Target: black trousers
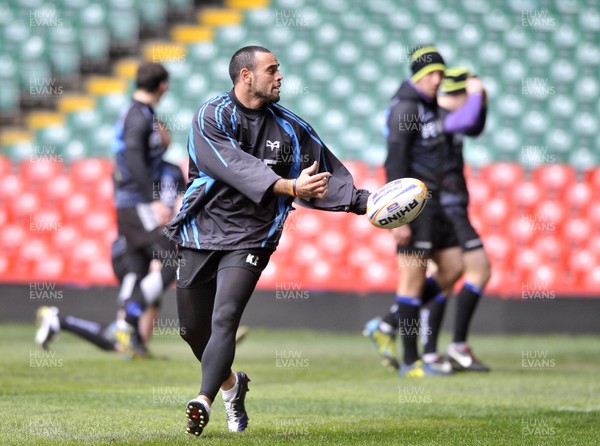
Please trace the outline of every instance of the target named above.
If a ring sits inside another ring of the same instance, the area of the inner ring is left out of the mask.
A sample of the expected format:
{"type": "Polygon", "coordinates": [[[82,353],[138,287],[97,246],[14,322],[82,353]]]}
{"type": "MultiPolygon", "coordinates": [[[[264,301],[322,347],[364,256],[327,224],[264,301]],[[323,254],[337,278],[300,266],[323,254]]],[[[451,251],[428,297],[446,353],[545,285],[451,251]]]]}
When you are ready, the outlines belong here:
{"type": "Polygon", "coordinates": [[[230,376],[235,354],[235,336],[244,310],[269,259],[271,252],[262,250],[214,251],[184,249],[179,252],[179,273],[177,283],[177,304],[181,336],[189,345],[202,366],[202,381],[199,394],[214,400],[222,383],[230,376]]]}

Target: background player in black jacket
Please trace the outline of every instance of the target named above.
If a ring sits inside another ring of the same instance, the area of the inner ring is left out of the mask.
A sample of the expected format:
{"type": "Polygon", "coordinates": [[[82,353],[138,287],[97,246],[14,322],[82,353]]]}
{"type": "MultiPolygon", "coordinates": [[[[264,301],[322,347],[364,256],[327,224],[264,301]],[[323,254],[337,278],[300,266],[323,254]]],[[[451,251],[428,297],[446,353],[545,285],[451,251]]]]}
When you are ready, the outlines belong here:
{"type": "Polygon", "coordinates": [[[138,68],[136,80],[136,88],[132,96],[132,102],[121,116],[116,126],[117,131],[113,147],[115,158],[115,202],[117,210],[117,224],[119,235],[125,239],[130,272],[134,273],[136,277],[130,296],[124,303],[125,319],[129,325],[120,327],[116,334],[122,343],[131,345],[132,350],[144,349],[139,332],[139,320],[149,303],[145,297],[140,283],[148,272],[152,259],[158,259],[162,264],[160,273],[163,285],[174,281],[176,256],[174,245],[167,240],[162,233],[162,228],[172,215],[172,210],[158,198],[156,185],[160,183],[160,172],[163,161],[162,157],[166,147],[164,143],[164,133],[154,115],[154,109],[168,87],[168,72],[161,64],[142,62],[138,68]]]}
{"type": "Polygon", "coordinates": [[[438,266],[437,280],[440,288],[453,284],[461,274],[462,268],[460,249],[450,221],[441,209],[440,201],[446,144],[443,121],[438,110],[436,95],[444,75],[445,65],[442,57],[434,46],[428,45],[415,49],[411,55],[411,78],[403,82],[394,97],[388,110],[388,129],[387,138],[388,154],[385,164],[388,181],[406,177],[415,177],[425,182],[429,191],[429,200],[420,216],[411,223],[392,230],[397,245],[399,268],[399,278],[396,294],[396,303],[388,314],[381,321],[374,319],[366,323],[365,332],[374,342],[380,353],[394,365],[398,366],[395,356],[395,339],[397,333],[402,340],[403,348],[403,361],[400,367],[400,375],[410,377],[451,374],[452,370],[447,362],[423,362],[419,356],[417,342],[421,329],[419,312],[422,300],[426,287],[426,272],[429,260],[433,260],[438,266]]]}
{"type": "Polygon", "coordinates": [[[369,192],[355,189],[350,173],[322,142],[310,125],[288,110],[278,105],[282,80],[277,57],[264,47],[251,46],[240,49],[232,57],[229,68],[233,89],[214,98],[202,105],[193,118],[188,145],[190,159],[189,180],[181,211],[166,228],[170,238],[179,245],[180,261],[177,273],[177,301],[181,333],[202,365],[202,381],[199,395],[187,404],[188,432],[199,436],[207,424],[212,404],[220,388],[225,405],[229,431],[245,430],[248,423],[245,400],[249,379],[245,373],[231,371],[235,353],[235,335],[243,312],[272,253],[276,248],[287,216],[295,199],[312,208],[364,214],[369,192]]]}
{"type": "MultiPolygon", "coordinates": [[[[463,251],[464,283],[457,295],[457,307],[454,325],[453,342],[447,347],[447,354],[455,370],[489,371],[488,367],[479,361],[472,352],[467,343],[468,330],[478,302],[491,273],[490,263],[480,237],[468,218],[468,209],[469,197],[464,173],[463,144],[463,136],[478,136],[484,129],[487,111],[485,90],[480,79],[471,75],[467,68],[458,67],[446,70],[446,76],[441,85],[438,103],[442,110],[445,131],[448,136],[448,152],[445,158],[445,169],[440,201],[445,212],[452,222],[463,251]]],[[[425,355],[437,355],[437,338],[444,311],[445,301],[442,297],[431,301],[426,310],[429,332],[424,348],[425,355]]],[[[447,296],[452,292],[452,283],[442,293],[447,296]]]]}
{"type": "MultiPolygon", "coordinates": [[[[118,338],[119,327],[123,322],[123,309],[119,310],[115,321],[109,324],[105,324],[69,315],[59,314],[59,308],[43,306],[37,310],[37,329],[35,337],[36,344],[46,350],[51,342],[61,330],[72,333],[106,351],[114,351],[142,357],[147,355],[147,349],[132,351],[130,344],[121,342],[118,338]]],[[[160,261],[153,260],[150,270],[139,283],[141,293],[148,304],[140,320],[140,334],[144,348],[150,339],[154,328],[153,323],[157,316],[162,294],[173,282],[164,283],[162,279],[160,261]]],[[[111,251],[111,257],[113,270],[120,284],[120,292],[118,302],[120,308],[124,300],[129,299],[136,281],[136,274],[129,270],[130,265],[125,238],[121,236],[113,244],[111,251]]],[[[184,178],[183,173],[179,167],[173,164],[163,161],[160,184],[162,188],[158,195],[160,199],[171,211],[171,215],[181,207],[179,202],[184,185],[184,178]]]]}

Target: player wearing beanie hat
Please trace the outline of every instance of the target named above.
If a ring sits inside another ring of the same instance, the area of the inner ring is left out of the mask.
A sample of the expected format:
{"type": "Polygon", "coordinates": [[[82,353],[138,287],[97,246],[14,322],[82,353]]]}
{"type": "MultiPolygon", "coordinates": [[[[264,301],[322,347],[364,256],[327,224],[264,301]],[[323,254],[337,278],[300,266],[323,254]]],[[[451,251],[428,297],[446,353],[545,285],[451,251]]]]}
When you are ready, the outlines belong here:
{"type": "Polygon", "coordinates": [[[427,260],[435,258],[439,273],[433,298],[444,299],[443,290],[458,279],[462,272],[461,251],[451,223],[443,212],[439,200],[444,159],[444,155],[447,151],[447,140],[444,130],[444,124],[439,112],[436,97],[444,75],[445,62],[434,45],[421,45],[412,50],[410,61],[411,77],[403,81],[386,111],[387,122],[386,133],[388,153],[385,166],[388,182],[400,178],[418,178],[426,184],[429,194],[427,205],[417,219],[406,225],[391,230],[397,245],[399,272],[399,278],[394,304],[387,315],[380,319],[376,318],[366,323],[364,334],[369,337],[386,363],[397,367],[401,376],[418,378],[426,376],[440,375],[444,376],[452,373],[451,363],[441,357],[420,359],[417,342],[420,331],[420,308],[425,287],[427,260]],[[401,339],[403,350],[402,364],[396,356],[396,336],[401,339]]]}
{"type": "MultiPolygon", "coordinates": [[[[485,124],[487,111],[485,90],[482,83],[468,68],[462,67],[448,68],[441,84],[437,100],[440,108],[440,115],[444,120],[444,130],[448,138],[448,151],[444,158],[443,180],[440,201],[442,207],[452,224],[461,246],[464,266],[464,282],[459,292],[455,295],[456,305],[453,340],[447,348],[447,354],[455,370],[465,370],[482,372],[489,371],[488,367],[477,359],[467,343],[469,328],[477,306],[491,273],[490,262],[478,233],[469,220],[468,213],[469,195],[464,175],[463,144],[464,136],[478,136],[483,130],[485,124]]],[[[437,342],[445,309],[445,302],[434,299],[421,310],[423,325],[422,330],[429,335],[424,340],[424,361],[437,357],[437,342]]],[[[427,280],[436,280],[435,274],[427,280]]]]}
{"type": "Polygon", "coordinates": [[[450,68],[445,71],[445,76],[440,86],[439,93],[442,94],[460,94],[466,92],[467,80],[468,78],[473,76],[468,68],[464,67],[453,67],[455,68],[450,68]]]}
{"type": "Polygon", "coordinates": [[[443,58],[435,46],[431,45],[417,46],[411,54],[411,71],[412,73],[411,80],[416,83],[426,75],[434,71],[445,71],[445,63],[443,58]]]}

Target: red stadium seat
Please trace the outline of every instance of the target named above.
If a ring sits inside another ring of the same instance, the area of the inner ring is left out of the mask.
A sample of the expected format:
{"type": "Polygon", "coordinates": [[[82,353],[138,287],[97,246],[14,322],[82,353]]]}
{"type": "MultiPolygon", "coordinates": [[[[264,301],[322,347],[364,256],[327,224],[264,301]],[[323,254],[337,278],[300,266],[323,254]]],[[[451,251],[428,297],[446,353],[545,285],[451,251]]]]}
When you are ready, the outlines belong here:
{"type": "Polygon", "coordinates": [[[75,193],[68,197],[63,204],[62,208],[63,214],[63,221],[67,224],[79,224],[82,218],[84,218],[91,207],[89,198],[84,193],[75,193]]]}
{"type": "Polygon", "coordinates": [[[509,193],[518,185],[523,182],[524,172],[521,164],[513,163],[494,163],[482,167],[479,173],[479,177],[485,180],[491,187],[496,195],[501,195],[509,193]]]}
{"type": "Polygon", "coordinates": [[[569,209],[569,213],[571,216],[578,215],[583,215],[590,205],[592,201],[592,190],[589,184],[580,180],[574,184],[568,194],[563,197],[565,206],[569,209]]]}
{"type": "Polygon", "coordinates": [[[369,221],[365,216],[359,216],[351,215],[349,220],[348,225],[345,229],[345,234],[353,244],[358,243],[363,243],[371,238],[378,231],[382,231],[382,229],[378,229],[372,224],[369,221]]]}
{"type": "Polygon", "coordinates": [[[590,203],[585,213],[585,217],[596,229],[600,228],[600,200],[597,200],[590,203]]]}
{"type": "Polygon", "coordinates": [[[20,164],[20,175],[22,180],[29,188],[38,189],[45,188],[47,184],[55,178],[61,175],[63,167],[63,163],[47,160],[42,160],[32,161],[25,161],[20,164]]]}
{"type": "Polygon", "coordinates": [[[79,230],[76,227],[68,225],[63,225],[60,230],[51,234],[50,242],[52,251],[64,255],[68,254],[71,250],[75,249],[80,241],[81,237],[79,230]]]}
{"type": "Polygon", "coordinates": [[[587,172],[586,177],[587,182],[590,186],[596,198],[600,198],[600,167],[596,167],[596,168],[591,170],[587,172]]]}
{"type": "Polygon", "coordinates": [[[559,287],[562,287],[565,280],[565,271],[562,269],[549,264],[540,263],[530,273],[527,279],[527,284],[529,288],[540,292],[542,296],[546,296],[548,298],[553,298],[557,292],[559,287]]]}
{"type": "Polygon", "coordinates": [[[502,232],[505,227],[508,220],[513,217],[512,212],[512,208],[506,200],[502,198],[494,198],[490,200],[482,207],[480,215],[482,222],[486,227],[495,232],[502,232]]]}
{"type": "Polygon", "coordinates": [[[536,168],[533,173],[533,180],[537,183],[548,198],[557,198],[562,197],[564,193],[566,193],[569,187],[575,183],[575,170],[571,165],[555,164],[546,165],[536,168]]]}
{"type": "Polygon", "coordinates": [[[596,265],[589,273],[584,276],[583,281],[583,288],[585,292],[590,293],[595,297],[597,297],[600,286],[600,265],[596,265]]]}
{"type": "Polygon", "coordinates": [[[467,183],[467,187],[469,192],[469,204],[471,208],[479,209],[483,205],[489,201],[491,193],[490,189],[490,185],[483,179],[479,177],[470,179],[467,183]]]}
{"type": "Polygon", "coordinates": [[[315,243],[309,241],[305,241],[300,244],[296,250],[296,255],[294,256],[294,260],[293,264],[298,265],[307,266],[313,264],[321,258],[321,253],[319,245],[315,243]]]}
{"type": "Polygon", "coordinates": [[[5,226],[0,227],[0,246],[2,250],[3,255],[9,256],[17,251],[26,238],[28,228],[23,228],[22,226],[14,224],[10,224],[5,226]]]}
{"type": "Polygon", "coordinates": [[[34,271],[36,263],[43,262],[48,255],[48,248],[42,239],[27,239],[21,246],[19,250],[19,259],[21,267],[28,272],[34,271]]]}
{"type": "Polygon", "coordinates": [[[317,244],[320,249],[321,258],[326,260],[331,263],[339,264],[346,263],[348,257],[351,253],[349,249],[349,243],[350,241],[347,236],[339,231],[331,230],[326,230],[320,234],[317,240],[317,244]]]}
{"type": "Polygon", "coordinates": [[[94,208],[99,209],[114,209],[114,184],[112,178],[107,177],[99,180],[96,187],[92,193],[92,204],[94,208]]]}
{"type": "Polygon", "coordinates": [[[116,225],[116,219],[114,213],[110,212],[96,211],[91,211],[82,218],[82,229],[86,235],[96,238],[100,238],[105,234],[113,229],[116,225]]]}
{"type": "Polygon", "coordinates": [[[572,251],[569,260],[569,270],[572,275],[573,283],[581,285],[587,280],[587,276],[591,274],[594,269],[598,264],[599,258],[595,252],[585,249],[572,251]]]}
{"type": "Polygon", "coordinates": [[[99,242],[91,239],[83,239],[76,245],[76,249],[69,250],[64,253],[65,265],[65,273],[68,279],[68,280],[79,283],[85,283],[89,270],[89,266],[97,264],[105,255],[106,250],[101,247],[99,242]]]}
{"type": "Polygon", "coordinates": [[[541,235],[535,239],[533,247],[538,254],[541,262],[550,265],[559,267],[564,270],[567,266],[568,262],[567,255],[568,255],[567,248],[560,238],[558,232],[553,232],[555,233],[541,235]]]}
{"type": "Polygon", "coordinates": [[[525,213],[532,212],[535,207],[540,200],[542,195],[539,185],[531,181],[524,181],[519,187],[514,189],[511,198],[511,202],[520,212],[525,213]]]}
{"type": "MultiPolygon", "coordinates": [[[[529,218],[525,215],[510,220],[507,224],[507,233],[511,241],[522,246],[529,246],[538,234],[535,230],[533,225],[530,223],[529,218]]],[[[486,239],[485,238],[487,244],[487,237],[486,239]]]]}
{"type": "Polygon", "coordinates": [[[365,264],[359,269],[360,273],[357,282],[357,286],[360,286],[361,291],[372,290],[383,292],[389,292],[395,289],[397,283],[398,275],[396,264],[383,261],[372,261],[371,263],[365,264]]]}
{"type": "Polygon", "coordinates": [[[555,200],[551,200],[549,199],[538,204],[534,214],[530,215],[530,221],[534,226],[535,229],[540,232],[552,232],[561,230],[567,216],[567,211],[562,202],[555,200]]]}
{"type": "Polygon", "coordinates": [[[5,208],[7,207],[0,207],[0,227],[2,227],[9,223],[9,214],[7,209],[5,208]]]}
{"type": "Polygon", "coordinates": [[[512,264],[513,253],[514,249],[512,238],[507,237],[499,234],[493,234],[485,238],[484,243],[485,248],[493,268],[499,267],[504,268],[512,264]]]}
{"type": "Polygon", "coordinates": [[[11,173],[12,169],[12,162],[10,158],[4,156],[0,156],[0,178],[1,178],[11,173]]]}
{"type": "Polygon", "coordinates": [[[20,224],[25,225],[25,227],[29,227],[30,223],[34,224],[36,217],[36,213],[40,206],[40,201],[37,195],[31,192],[23,192],[11,202],[8,205],[11,221],[20,224]]]}
{"type": "Polygon", "coordinates": [[[593,232],[592,223],[590,220],[582,218],[573,218],[565,222],[562,233],[562,240],[565,245],[574,248],[579,248],[587,245],[592,237],[593,232]]]}
{"type": "Polygon", "coordinates": [[[58,210],[50,208],[44,208],[46,209],[41,209],[31,214],[29,220],[29,230],[30,234],[35,234],[40,238],[49,238],[54,233],[62,229],[62,215],[58,210]]]}
{"type": "Polygon", "coordinates": [[[18,175],[8,173],[0,178],[0,204],[9,203],[17,199],[23,191],[24,187],[18,175]]]}
{"type": "Polygon", "coordinates": [[[343,162],[344,166],[348,169],[354,179],[354,183],[357,188],[363,188],[363,185],[369,176],[368,168],[366,164],[360,161],[350,160],[344,160],[343,162]]]}
{"type": "Polygon", "coordinates": [[[111,161],[101,158],[88,158],[74,161],[70,166],[70,174],[75,186],[89,191],[94,190],[97,184],[103,179],[110,178],[112,177],[113,165],[111,161]]]}
{"type": "Polygon", "coordinates": [[[47,183],[45,187],[41,192],[45,203],[50,206],[57,206],[65,201],[69,196],[73,194],[73,187],[71,179],[66,175],[60,175],[47,183]]]}
{"type": "Polygon", "coordinates": [[[42,281],[56,281],[63,278],[64,266],[64,261],[62,256],[53,253],[49,253],[42,258],[36,259],[31,273],[35,280],[42,281]]]}
{"type": "Polygon", "coordinates": [[[527,248],[523,249],[520,249],[515,252],[515,255],[513,260],[514,270],[517,277],[517,282],[523,282],[532,272],[540,263],[540,256],[535,249],[531,248],[527,248]]]}
{"type": "Polygon", "coordinates": [[[99,258],[94,262],[87,263],[84,272],[83,281],[85,284],[102,285],[116,285],[118,281],[114,274],[114,271],[109,257],[104,256],[104,257],[99,258]]]}
{"type": "Polygon", "coordinates": [[[287,218],[284,227],[284,232],[289,236],[294,236],[301,240],[316,240],[323,229],[327,227],[320,212],[303,208],[298,208],[298,209],[290,213],[287,218]]]}

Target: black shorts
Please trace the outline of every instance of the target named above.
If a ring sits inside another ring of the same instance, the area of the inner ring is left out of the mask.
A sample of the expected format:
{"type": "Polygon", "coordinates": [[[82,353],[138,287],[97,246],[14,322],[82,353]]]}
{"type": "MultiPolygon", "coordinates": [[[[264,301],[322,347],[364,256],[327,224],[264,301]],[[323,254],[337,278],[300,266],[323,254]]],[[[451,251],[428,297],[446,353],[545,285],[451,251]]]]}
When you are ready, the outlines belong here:
{"type": "Polygon", "coordinates": [[[411,238],[408,245],[397,245],[397,252],[405,254],[413,254],[426,257],[431,257],[434,251],[438,251],[459,246],[459,242],[455,233],[453,225],[449,218],[443,211],[438,202],[430,200],[416,219],[409,224],[411,231],[411,238]]]}
{"type": "Polygon", "coordinates": [[[464,252],[477,249],[484,247],[479,235],[471,223],[468,217],[468,212],[466,206],[456,205],[458,206],[448,206],[442,207],[445,213],[451,221],[454,227],[454,230],[464,252]]]}
{"type": "Polygon", "coordinates": [[[228,267],[232,267],[245,268],[256,273],[259,277],[266,267],[273,251],[261,249],[244,249],[228,251],[199,250],[180,247],[178,256],[179,262],[179,266],[177,272],[177,288],[194,288],[201,284],[206,283],[216,278],[218,271],[228,267]]]}
{"type": "Polygon", "coordinates": [[[170,243],[166,237],[162,232],[162,227],[158,223],[149,203],[147,204],[141,204],[135,207],[129,208],[117,209],[117,224],[119,236],[123,236],[126,242],[128,251],[130,252],[139,250],[156,244],[164,248],[171,247],[170,243]]]}

